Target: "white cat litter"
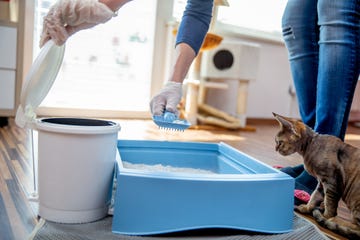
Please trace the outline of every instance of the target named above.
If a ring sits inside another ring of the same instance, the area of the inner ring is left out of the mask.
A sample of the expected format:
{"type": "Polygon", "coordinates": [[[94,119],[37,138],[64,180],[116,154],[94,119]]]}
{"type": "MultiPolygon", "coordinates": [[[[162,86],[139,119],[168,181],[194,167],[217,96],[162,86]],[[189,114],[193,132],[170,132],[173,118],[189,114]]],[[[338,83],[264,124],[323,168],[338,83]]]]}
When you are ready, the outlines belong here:
{"type": "Polygon", "coordinates": [[[215,172],[208,170],[196,168],[176,167],[175,167],[168,165],[157,164],[153,165],[143,164],[136,164],[124,161],[123,160],[123,165],[125,168],[143,170],[151,171],[156,172],[176,172],[185,173],[204,174],[216,174],[215,172]]]}

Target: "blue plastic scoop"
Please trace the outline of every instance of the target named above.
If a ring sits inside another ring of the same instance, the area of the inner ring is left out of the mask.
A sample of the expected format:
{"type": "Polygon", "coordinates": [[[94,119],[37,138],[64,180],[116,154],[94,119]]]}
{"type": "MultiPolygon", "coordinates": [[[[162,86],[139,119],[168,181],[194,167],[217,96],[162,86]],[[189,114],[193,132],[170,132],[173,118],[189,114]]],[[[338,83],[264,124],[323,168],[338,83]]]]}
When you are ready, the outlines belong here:
{"type": "Polygon", "coordinates": [[[154,121],[156,125],[158,125],[160,129],[162,129],[174,131],[183,131],[191,126],[191,125],[187,120],[183,119],[179,119],[175,114],[171,112],[165,111],[165,112],[163,115],[159,116],[153,116],[153,121],[154,121]]]}

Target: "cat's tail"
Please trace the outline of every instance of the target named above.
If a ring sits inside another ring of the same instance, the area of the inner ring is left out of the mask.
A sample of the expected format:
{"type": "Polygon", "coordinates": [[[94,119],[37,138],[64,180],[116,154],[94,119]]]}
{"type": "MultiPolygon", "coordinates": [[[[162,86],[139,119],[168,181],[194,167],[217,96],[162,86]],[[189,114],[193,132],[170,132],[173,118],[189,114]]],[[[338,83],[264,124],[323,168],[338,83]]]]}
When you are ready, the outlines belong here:
{"type": "Polygon", "coordinates": [[[312,211],[313,216],[318,223],[322,226],[330,230],[346,237],[350,240],[356,240],[360,239],[360,230],[358,230],[354,229],[349,226],[345,225],[341,225],[338,223],[330,219],[325,218],[320,210],[320,209],[317,208],[312,211]]]}

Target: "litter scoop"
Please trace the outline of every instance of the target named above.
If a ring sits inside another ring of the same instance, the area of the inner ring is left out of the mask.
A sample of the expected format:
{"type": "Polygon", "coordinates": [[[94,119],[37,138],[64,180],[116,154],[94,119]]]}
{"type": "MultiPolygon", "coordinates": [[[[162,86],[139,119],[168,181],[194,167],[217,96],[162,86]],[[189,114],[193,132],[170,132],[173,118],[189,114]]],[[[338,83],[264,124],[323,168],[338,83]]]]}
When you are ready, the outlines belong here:
{"type": "Polygon", "coordinates": [[[179,119],[175,114],[171,112],[165,111],[163,115],[159,116],[153,116],[153,121],[154,121],[156,125],[158,125],[160,129],[162,129],[174,131],[183,131],[191,126],[191,125],[187,120],[183,119],[179,119]]]}

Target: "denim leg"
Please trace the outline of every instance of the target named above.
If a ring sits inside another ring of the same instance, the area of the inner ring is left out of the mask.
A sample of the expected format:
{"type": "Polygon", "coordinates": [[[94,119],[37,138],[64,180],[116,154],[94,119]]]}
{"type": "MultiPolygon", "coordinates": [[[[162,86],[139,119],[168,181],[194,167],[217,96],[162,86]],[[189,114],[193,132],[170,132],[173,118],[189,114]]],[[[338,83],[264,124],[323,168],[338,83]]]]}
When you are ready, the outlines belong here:
{"type": "Polygon", "coordinates": [[[318,68],[318,60],[319,48],[318,44],[319,36],[319,29],[317,23],[317,0],[308,0],[304,1],[294,0],[289,0],[286,6],[282,19],[282,25],[283,37],[288,51],[290,66],[299,104],[300,115],[304,123],[305,123],[314,129],[316,118],[316,95],[318,68]]]}
{"type": "MultiPolygon", "coordinates": [[[[317,14],[317,0],[308,0],[304,1],[294,0],[288,0],[282,19],[282,26],[283,36],[288,52],[291,71],[298,99],[300,114],[303,122],[312,128],[314,128],[316,121],[316,113],[317,83],[319,60],[319,28],[317,24],[318,19],[317,14]]],[[[317,180],[304,170],[295,176],[295,188],[306,191],[310,194],[316,186],[317,180]]],[[[301,204],[295,197],[295,205],[301,204]]]]}
{"type": "Polygon", "coordinates": [[[318,0],[318,16],[320,29],[319,50],[319,61],[317,81],[318,81],[317,88],[316,121],[314,129],[318,132],[337,136],[344,140],[350,109],[355,89],[359,74],[359,50],[360,28],[359,9],[360,1],[356,0],[330,1],[328,0],[318,0]]]}
{"type": "Polygon", "coordinates": [[[350,110],[354,92],[359,74],[359,52],[360,25],[359,18],[359,0],[344,0],[340,1],[314,0],[301,1],[295,0],[289,0],[284,13],[282,25],[284,40],[289,53],[290,66],[298,98],[300,113],[302,120],[316,131],[320,133],[335,135],[344,140],[350,110]]]}

